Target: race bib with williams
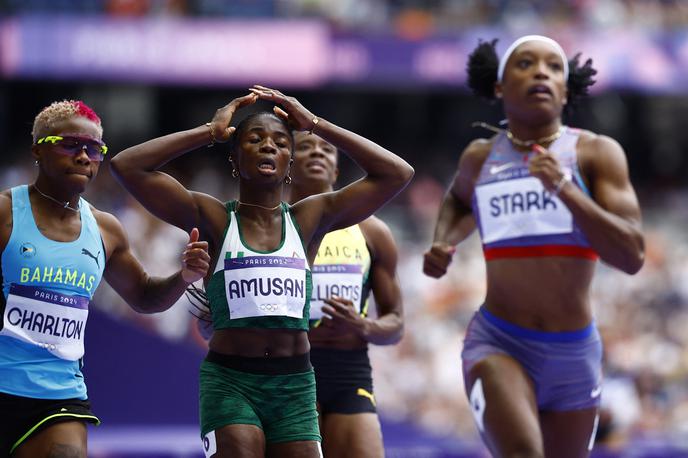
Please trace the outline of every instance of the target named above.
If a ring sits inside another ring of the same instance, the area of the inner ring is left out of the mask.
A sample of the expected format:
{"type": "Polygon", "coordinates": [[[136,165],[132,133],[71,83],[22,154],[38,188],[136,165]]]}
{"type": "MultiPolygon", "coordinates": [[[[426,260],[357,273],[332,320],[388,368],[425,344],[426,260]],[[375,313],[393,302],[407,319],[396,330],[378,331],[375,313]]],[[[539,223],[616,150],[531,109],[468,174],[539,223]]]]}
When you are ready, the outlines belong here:
{"type": "Polygon", "coordinates": [[[354,306],[358,309],[361,298],[363,278],[360,265],[356,264],[330,264],[326,265],[314,265],[312,269],[313,275],[313,287],[311,303],[310,319],[319,319],[323,317],[322,307],[325,305],[324,300],[336,296],[353,301],[354,306]]]}

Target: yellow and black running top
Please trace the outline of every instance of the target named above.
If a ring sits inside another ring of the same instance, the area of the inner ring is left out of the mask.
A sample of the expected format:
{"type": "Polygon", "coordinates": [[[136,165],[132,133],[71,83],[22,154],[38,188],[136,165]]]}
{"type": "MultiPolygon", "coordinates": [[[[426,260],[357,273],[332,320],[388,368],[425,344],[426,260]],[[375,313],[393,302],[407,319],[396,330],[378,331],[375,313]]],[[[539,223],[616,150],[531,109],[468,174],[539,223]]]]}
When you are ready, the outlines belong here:
{"type": "Polygon", "coordinates": [[[313,279],[313,287],[311,301],[311,326],[316,326],[323,315],[322,308],[325,299],[335,296],[351,300],[358,313],[363,316],[367,314],[370,277],[371,257],[365,238],[359,226],[355,225],[328,233],[323,239],[312,267],[313,279]]]}

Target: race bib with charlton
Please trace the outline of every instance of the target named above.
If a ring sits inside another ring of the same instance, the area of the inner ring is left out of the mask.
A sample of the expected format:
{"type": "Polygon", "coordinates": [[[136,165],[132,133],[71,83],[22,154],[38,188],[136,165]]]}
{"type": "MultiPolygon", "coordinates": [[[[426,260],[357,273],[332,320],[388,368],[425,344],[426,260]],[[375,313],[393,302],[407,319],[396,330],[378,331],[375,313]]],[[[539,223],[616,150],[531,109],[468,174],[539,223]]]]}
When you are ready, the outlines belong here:
{"type": "Polygon", "coordinates": [[[85,325],[87,320],[89,299],[83,296],[67,295],[34,287],[12,284],[8,296],[4,314],[4,326],[0,334],[32,344],[45,349],[54,355],[62,359],[73,361],[80,359],[84,354],[84,337],[85,325]]]}

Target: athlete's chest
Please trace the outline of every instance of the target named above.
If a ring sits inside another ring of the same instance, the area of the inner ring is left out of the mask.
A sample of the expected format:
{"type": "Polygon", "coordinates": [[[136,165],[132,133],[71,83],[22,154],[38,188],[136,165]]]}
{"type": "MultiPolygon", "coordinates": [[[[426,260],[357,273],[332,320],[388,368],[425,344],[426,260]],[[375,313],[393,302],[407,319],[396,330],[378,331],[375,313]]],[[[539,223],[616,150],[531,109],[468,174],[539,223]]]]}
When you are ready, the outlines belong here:
{"type": "Polygon", "coordinates": [[[56,219],[47,217],[43,215],[34,215],[37,230],[47,239],[58,242],[72,242],[78,238],[82,229],[82,222],[78,214],[72,217],[56,219]]]}

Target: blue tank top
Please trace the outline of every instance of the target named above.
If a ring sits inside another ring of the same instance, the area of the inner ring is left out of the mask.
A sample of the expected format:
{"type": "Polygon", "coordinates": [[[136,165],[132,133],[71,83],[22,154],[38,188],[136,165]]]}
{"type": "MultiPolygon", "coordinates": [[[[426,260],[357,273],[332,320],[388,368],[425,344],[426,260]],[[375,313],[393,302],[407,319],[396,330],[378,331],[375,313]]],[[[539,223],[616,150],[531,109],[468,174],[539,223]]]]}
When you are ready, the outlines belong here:
{"type": "MultiPolygon", "coordinates": [[[[528,160],[533,153],[526,154],[515,149],[505,134],[501,133],[495,137],[492,149],[483,165],[478,178],[472,200],[473,213],[481,235],[486,260],[505,258],[555,256],[579,257],[594,260],[598,257],[585,236],[575,222],[571,213],[563,202],[544,188],[540,180],[529,173],[528,160]]],[[[581,177],[577,161],[576,146],[580,133],[577,129],[563,127],[563,134],[549,146],[549,150],[555,154],[565,175],[584,192],[590,195],[581,177]]]]}
{"type": "Polygon", "coordinates": [[[85,328],[89,302],[101,279],[105,263],[104,247],[98,226],[87,201],[80,199],[81,233],[75,241],[59,242],[48,239],[38,230],[32,212],[27,185],[11,188],[13,228],[1,259],[5,305],[0,333],[0,391],[19,396],[45,399],[88,398],[81,369],[85,328]]]}

